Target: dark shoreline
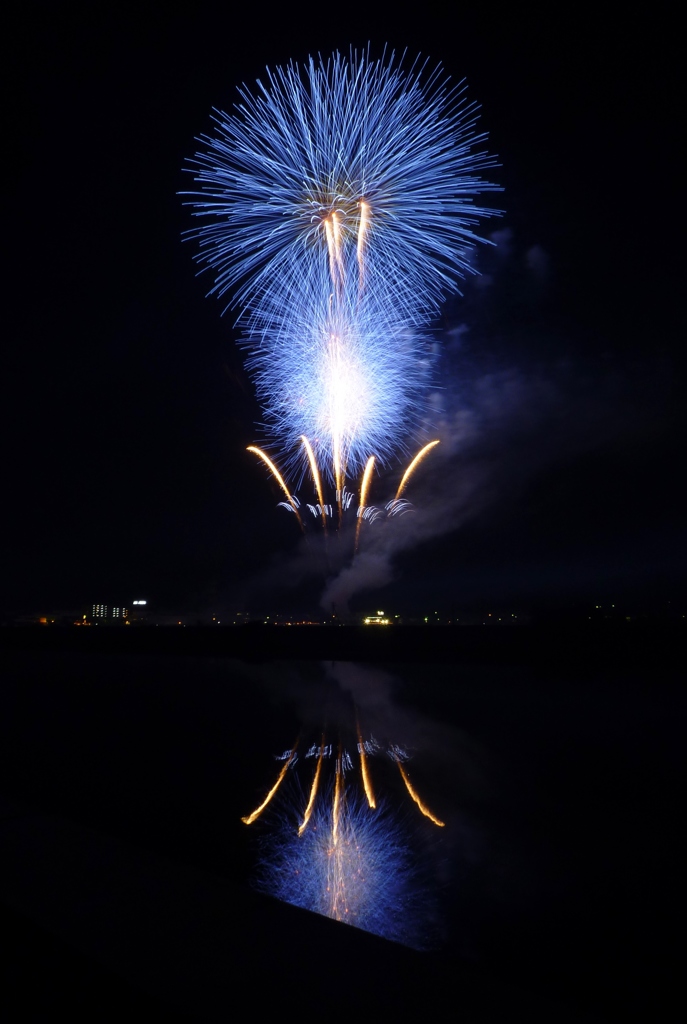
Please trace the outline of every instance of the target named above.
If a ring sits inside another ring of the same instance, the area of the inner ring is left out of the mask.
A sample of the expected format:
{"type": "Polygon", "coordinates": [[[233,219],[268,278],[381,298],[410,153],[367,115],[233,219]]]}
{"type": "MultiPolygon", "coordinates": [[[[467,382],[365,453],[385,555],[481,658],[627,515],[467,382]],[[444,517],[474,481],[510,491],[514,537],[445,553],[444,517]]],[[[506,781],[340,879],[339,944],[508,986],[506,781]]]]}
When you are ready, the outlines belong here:
{"type": "Polygon", "coordinates": [[[679,620],[661,622],[647,621],[576,624],[558,623],[515,626],[414,626],[366,627],[351,625],[332,626],[273,626],[256,623],[238,627],[172,626],[101,627],[21,626],[0,628],[0,650],[13,651],[224,657],[255,663],[286,660],[337,661],[377,664],[478,664],[547,666],[555,662],[557,673],[593,663],[605,671],[662,666],[678,675],[684,663],[687,622],[679,620]]]}

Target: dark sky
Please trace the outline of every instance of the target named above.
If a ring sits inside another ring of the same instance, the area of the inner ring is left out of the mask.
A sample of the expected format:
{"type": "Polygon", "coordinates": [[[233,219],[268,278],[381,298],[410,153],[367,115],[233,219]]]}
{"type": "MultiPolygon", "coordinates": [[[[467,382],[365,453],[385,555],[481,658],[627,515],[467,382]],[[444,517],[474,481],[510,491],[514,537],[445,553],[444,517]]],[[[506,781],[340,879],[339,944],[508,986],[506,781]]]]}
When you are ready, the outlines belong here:
{"type": "Polygon", "coordinates": [[[581,21],[576,11],[500,16],[491,7],[461,15],[451,24],[426,4],[407,15],[372,4],[356,15],[315,5],[268,16],[265,7],[195,3],[180,11],[158,5],[29,4],[9,35],[6,222],[7,327],[3,347],[3,611],[38,611],[147,597],[161,608],[316,607],[322,593],[358,608],[382,602],[406,610],[492,604],[611,599],[650,603],[684,596],[684,324],[681,317],[682,209],[677,25],[626,15],[617,24],[581,21]],[[228,315],[196,276],[191,245],[180,242],[189,217],[176,193],[186,185],[181,169],[215,106],[230,108],[238,84],[253,82],[267,66],[369,42],[377,55],[385,42],[441,61],[452,78],[466,78],[500,162],[502,221],[487,224],[500,246],[480,253],[481,278],[448,304],[436,332],[438,380],[433,409],[443,449],[417,480],[414,524],[371,547],[357,569],[333,580],[307,574],[318,555],[302,551],[292,518],[275,507],[278,496],[244,446],[260,439],[259,412],[228,315]]]}

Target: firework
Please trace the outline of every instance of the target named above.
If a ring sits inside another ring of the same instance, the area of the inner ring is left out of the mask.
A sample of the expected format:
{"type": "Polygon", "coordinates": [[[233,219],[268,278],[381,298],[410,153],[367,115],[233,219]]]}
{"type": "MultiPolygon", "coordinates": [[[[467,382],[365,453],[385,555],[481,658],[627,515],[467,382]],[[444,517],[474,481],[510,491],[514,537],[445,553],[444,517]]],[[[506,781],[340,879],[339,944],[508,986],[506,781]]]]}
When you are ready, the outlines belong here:
{"type": "Polygon", "coordinates": [[[358,474],[373,454],[382,464],[406,446],[405,438],[419,422],[423,408],[419,399],[430,382],[426,330],[443,300],[470,271],[477,221],[496,212],[475,204],[475,197],[498,188],[478,174],[495,163],[482,148],[485,136],[476,133],[477,107],[466,100],[464,85],[451,86],[441,69],[416,62],[408,67],[392,53],[375,62],[366,51],[352,51],[347,58],[339,54],[270,71],[253,94],[243,86],[234,114],[215,112],[216,134],[206,136],[190,167],[197,188],[186,193],[200,225],[187,233],[199,243],[198,261],[215,276],[210,292],[223,295],[231,289],[269,434],[305,471],[316,455],[322,472],[341,494],[347,474],[358,474]],[[297,443],[303,437],[309,438],[310,451],[297,443]]]}

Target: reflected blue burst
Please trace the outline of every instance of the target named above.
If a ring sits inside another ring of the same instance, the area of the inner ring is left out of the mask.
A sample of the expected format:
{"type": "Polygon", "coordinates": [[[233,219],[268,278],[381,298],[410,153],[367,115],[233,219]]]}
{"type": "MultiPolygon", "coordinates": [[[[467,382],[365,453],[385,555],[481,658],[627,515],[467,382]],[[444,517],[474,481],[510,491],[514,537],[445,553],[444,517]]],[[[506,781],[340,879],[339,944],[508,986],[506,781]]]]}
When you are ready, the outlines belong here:
{"type": "Polygon", "coordinates": [[[264,848],[258,879],[258,889],[285,902],[417,949],[430,948],[435,938],[432,934],[433,900],[421,880],[423,876],[403,830],[384,806],[374,811],[352,796],[341,813],[335,843],[331,810],[326,809],[330,802],[324,800],[313,814],[306,830],[300,836],[292,823],[283,822],[277,833],[272,835],[264,848]]]}

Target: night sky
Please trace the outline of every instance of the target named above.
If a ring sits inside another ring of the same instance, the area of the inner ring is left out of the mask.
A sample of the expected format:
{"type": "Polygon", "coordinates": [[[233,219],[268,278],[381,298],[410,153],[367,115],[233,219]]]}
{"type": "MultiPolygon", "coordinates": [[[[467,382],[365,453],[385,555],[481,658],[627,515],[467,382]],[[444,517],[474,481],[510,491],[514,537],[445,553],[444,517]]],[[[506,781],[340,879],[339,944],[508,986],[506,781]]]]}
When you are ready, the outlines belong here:
{"type": "Polygon", "coordinates": [[[3,615],[148,599],[159,607],[205,612],[238,606],[280,610],[324,606],[403,609],[528,606],[616,600],[632,610],[684,599],[684,399],[682,229],[677,27],[625,14],[615,25],[584,22],[575,10],[498,17],[493,9],[457,15],[451,24],[423,4],[410,15],[293,7],[274,17],[262,6],[192,4],[184,14],[156,4],[154,18],[141,5],[28,5],[9,37],[5,275],[9,275],[3,350],[3,615]],[[507,212],[484,227],[499,247],[478,252],[479,277],[448,303],[436,330],[437,388],[432,400],[441,448],[416,479],[414,524],[380,545],[352,576],[307,575],[313,562],[266,474],[244,447],[261,440],[260,415],[229,313],[207,293],[210,278],[196,276],[192,244],[180,241],[191,220],[177,193],[188,184],[181,168],[197,149],[193,138],[210,129],[211,107],[231,108],[239,83],[253,83],[267,66],[369,43],[378,56],[384,43],[441,61],[453,79],[466,78],[502,167],[492,173],[506,191],[487,200],[507,212]]]}

